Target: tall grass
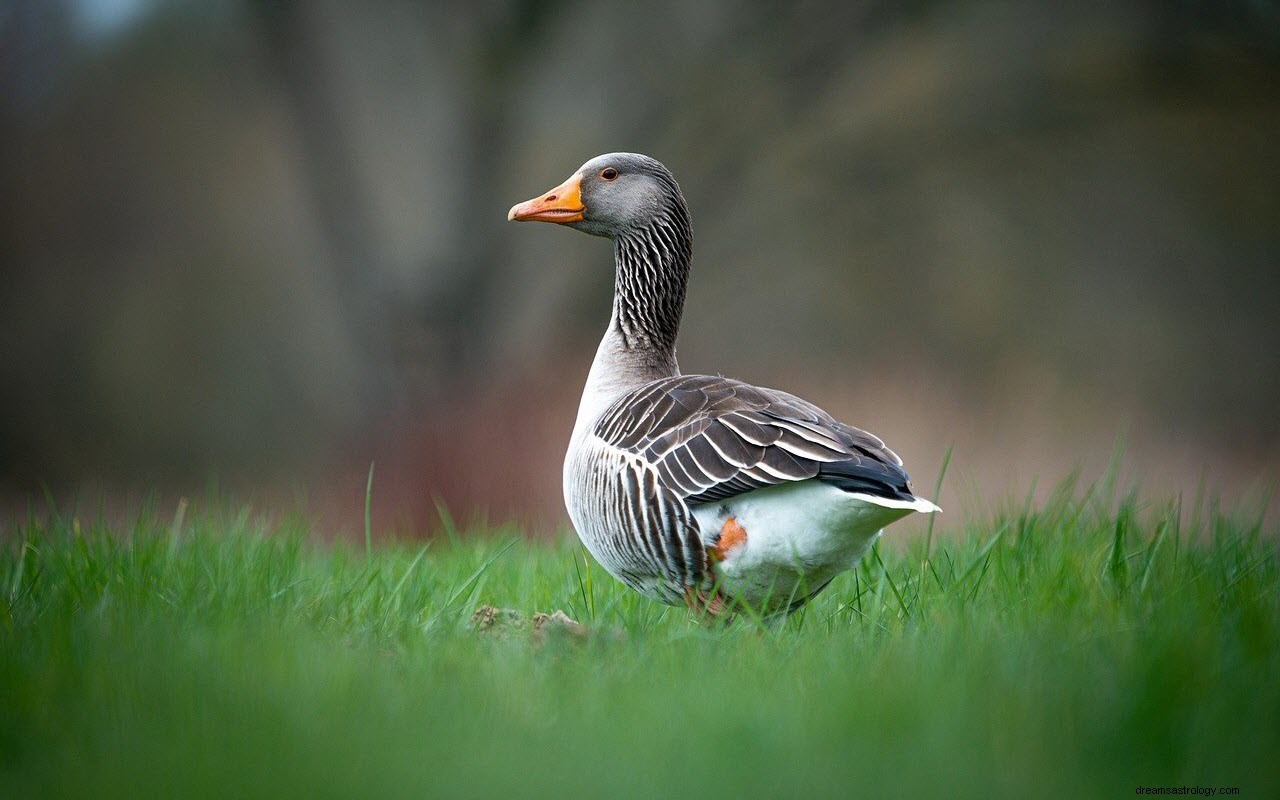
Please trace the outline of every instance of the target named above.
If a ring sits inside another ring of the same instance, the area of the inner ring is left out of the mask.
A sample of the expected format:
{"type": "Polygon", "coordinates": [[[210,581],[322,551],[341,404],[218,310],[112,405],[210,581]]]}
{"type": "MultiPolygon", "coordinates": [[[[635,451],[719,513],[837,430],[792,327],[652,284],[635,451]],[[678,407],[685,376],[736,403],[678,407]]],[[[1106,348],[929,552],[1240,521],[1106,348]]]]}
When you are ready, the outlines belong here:
{"type": "Polygon", "coordinates": [[[303,523],[258,524],[246,512],[191,509],[169,518],[147,513],[123,528],[65,514],[10,526],[0,550],[0,797],[704,796],[1131,796],[1138,786],[1240,787],[1244,796],[1277,796],[1280,787],[1280,567],[1275,534],[1254,517],[1112,496],[1105,485],[1079,493],[1067,484],[1040,508],[1024,502],[907,547],[882,547],[778,631],[749,623],[709,628],[624,590],[567,538],[551,544],[500,535],[459,536],[373,549],[311,545],[303,523]],[[480,635],[466,624],[479,603],[531,612],[561,609],[589,627],[589,636],[480,635]]]}

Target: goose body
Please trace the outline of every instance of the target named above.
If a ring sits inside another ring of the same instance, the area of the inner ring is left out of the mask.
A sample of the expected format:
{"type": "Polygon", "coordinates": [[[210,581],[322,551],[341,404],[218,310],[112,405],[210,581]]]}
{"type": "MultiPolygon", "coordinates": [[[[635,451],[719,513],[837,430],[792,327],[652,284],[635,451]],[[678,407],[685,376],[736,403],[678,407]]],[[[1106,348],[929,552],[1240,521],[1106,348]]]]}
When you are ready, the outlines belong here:
{"type": "Polygon", "coordinates": [[[639,154],[615,153],[592,159],[560,186],[511,210],[509,219],[557,222],[614,239],[616,273],[613,313],[590,370],[563,467],[565,507],[585,547],[612,576],[652,599],[716,613],[738,606],[768,617],[790,612],[818,593],[839,573],[854,567],[887,525],[910,514],[938,510],[930,501],[915,496],[901,461],[877,436],[839,422],[814,405],[789,394],[718,376],[679,374],[674,343],[683,309],[692,245],[687,206],[673,177],[659,162],[639,154]]]}

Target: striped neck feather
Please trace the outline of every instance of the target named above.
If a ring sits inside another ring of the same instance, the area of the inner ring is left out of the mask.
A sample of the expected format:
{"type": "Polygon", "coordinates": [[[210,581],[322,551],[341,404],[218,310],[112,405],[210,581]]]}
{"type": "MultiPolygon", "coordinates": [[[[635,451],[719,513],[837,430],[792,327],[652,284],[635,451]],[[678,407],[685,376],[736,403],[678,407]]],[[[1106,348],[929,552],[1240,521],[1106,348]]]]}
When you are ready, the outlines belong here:
{"type": "Polygon", "coordinates": [[[675,351],[675,345],[683,310],[691,258],[691,234],[687,210],[681,201],[678,206],[664,211],[647,228],[615,238],[615,293],[611,320],[595,356],[584,390],[575,429],[575,440],[617,398],[652,381],[680,374],[675,351]]]}
{"type": "Polygon", "coordinates": [[[615,297],[611,326],[621,337],[623,345],[629,350],[646,351],[668,357],[674,365],[675,346],[684,306],[692,252],[692,238],[687,209],[680,201],[659,213],[647,227],[620,236],[615,239],[615,297]]]}

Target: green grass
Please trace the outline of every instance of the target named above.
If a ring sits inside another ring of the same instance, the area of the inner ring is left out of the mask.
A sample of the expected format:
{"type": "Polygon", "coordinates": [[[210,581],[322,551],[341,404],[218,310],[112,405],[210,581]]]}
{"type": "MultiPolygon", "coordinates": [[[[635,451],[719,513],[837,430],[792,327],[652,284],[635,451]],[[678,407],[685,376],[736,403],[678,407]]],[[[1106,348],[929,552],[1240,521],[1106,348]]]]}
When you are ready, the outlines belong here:
{"type": "Polygon", "coordinates": [[[907,547],[886,545],[779,630],[760,630],[748,621],[712,630],[623,590],[567,539],[549,545],[500,531],[382,548],[316,546],[298,522],[266,527],[241,514],[191,511],[177,521],[144,513],[130,527],[114,529],[70,517],[10,526],[0,547],[0,797],[418,797],[440,795],[530,797],[758,796],[1123,797],[1141,786],[1241,787],[1243,797],[1280,794],[1280,579],[1275,530],[1215,510],[1179,515],[1174,505],[1105,502],[1064,489],[1042,508],[1016,507],[965,523],[944,516],[926,562],[924,537],[907,547]],[[591,628],[588,639],[477,636],[466,624],[481,602],[528,611],[562,609],[591,628]]]}

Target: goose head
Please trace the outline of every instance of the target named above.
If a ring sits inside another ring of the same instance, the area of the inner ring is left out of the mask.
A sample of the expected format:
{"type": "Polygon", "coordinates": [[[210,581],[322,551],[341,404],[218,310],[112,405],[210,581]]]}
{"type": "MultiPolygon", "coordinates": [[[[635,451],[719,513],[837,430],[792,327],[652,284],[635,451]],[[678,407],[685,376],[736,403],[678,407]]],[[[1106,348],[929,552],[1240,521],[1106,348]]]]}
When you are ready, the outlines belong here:
{"type": "Polygon", "coordinates": [[[565,225],[593,235],[617,239],[650,227],[663,216],[687,216],[684,199],[673,176],[663,164],[648,156],[632,153],[609,153],[589,160],[560,185],[536,197],[513,206],[508,213],[508,220],[550,222],[565,225]]]}

